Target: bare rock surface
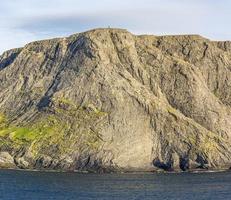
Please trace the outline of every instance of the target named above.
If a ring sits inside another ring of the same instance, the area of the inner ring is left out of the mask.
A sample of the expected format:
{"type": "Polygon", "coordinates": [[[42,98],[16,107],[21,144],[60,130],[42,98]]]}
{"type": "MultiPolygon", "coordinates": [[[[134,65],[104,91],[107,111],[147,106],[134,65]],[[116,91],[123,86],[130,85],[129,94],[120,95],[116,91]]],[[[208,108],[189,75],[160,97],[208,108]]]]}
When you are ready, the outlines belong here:
{"type": "Polygon", "coordinates": [[[13,157],[7,152],[0,152],[0,167],[3,168],[16,168],[16,165],[15,165],[13,157]]]}
{"type": "Polygon", "coordinates": [[[117,29],[97,29],[77,34],[64,38],[33,42],[22,48],[6,51],[0,58],[0,151],[5,153],[0,155],[0,164],[5,160],[10,163],[14,162],[17,167],[28,169],[47,169],[107,172],[112,171],[143,171],[168,170],[219,169],[229,169],[231,165],[231,42],[220,42],[212,41],[197,35],[164,36],[134,35],[125,30],[117,29]]]}

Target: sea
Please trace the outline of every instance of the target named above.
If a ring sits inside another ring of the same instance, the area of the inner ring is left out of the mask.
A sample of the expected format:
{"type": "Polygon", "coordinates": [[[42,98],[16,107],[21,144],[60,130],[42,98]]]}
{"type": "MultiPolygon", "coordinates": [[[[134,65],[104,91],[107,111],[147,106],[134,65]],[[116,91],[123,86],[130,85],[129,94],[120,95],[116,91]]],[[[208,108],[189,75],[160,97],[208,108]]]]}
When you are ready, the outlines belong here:
{"type": "Polygon", "coordinates": [[[65,172],[47,172],[31,171],[9,170],[0,170],[0,200],[96,200],[94,199],[101,200],[231,200],[231,172],[215,172],[173,173],[135,173],[113,174],[85,174],[65,172]]]}

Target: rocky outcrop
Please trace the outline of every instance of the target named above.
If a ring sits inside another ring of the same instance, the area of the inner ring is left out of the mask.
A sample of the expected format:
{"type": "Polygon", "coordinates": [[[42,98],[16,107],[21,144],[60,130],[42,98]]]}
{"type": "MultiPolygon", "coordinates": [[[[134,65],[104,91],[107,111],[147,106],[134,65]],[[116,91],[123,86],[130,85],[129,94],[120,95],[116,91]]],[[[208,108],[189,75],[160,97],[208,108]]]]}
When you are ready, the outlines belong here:
{"type": "MultiPolygon", "coordinates": [[[[207,169],[229,169],[231,164],[231,42],[214,42],[197,35],[167,36],[136,36],[124,30],[116,29],[97,29],[64,38],[33,42],[20,49],[11,50],[3,54],[0,58],[0,134],[0,151],[8,153],[13,159],[16,166],[20,168],[53,169],[89,171],[151,171],[160,169],[167,170],[189,170],[198,168],[207,169]]],[[[5,158],[0,154],[0,160],[5,158]]]]}
{"type": "Polygon", "coordinates": [[[7,152],[0,152],[0,167],[3,168],[14,168],[12,169],[16,168],[16,165],[15,165],[13,157],[7,152]]]}

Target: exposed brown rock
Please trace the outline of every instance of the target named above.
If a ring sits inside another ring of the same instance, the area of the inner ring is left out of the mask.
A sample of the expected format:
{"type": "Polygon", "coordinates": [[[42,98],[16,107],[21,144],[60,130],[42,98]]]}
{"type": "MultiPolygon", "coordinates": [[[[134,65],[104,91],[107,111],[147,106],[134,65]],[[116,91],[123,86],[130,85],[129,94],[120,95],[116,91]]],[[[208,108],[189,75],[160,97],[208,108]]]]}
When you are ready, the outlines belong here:
{"type": "Polygon", "coordinates": [[[97,29],[65,38],[33,42],[20,49],[11,50],[3,54],[0,58],[0,112],[8,117],[8,126],[25,127],[31,127],[42,122],[43,126],[52,126],[52,136],[44,139],[34,137],[25,143],[21,138],[19,146],[9,135],[1,136],[1,149],[10,153],[25,168],[107,171],[116,170],[139,170],[150,171],[160,168],[166,170],[188,170],[197,168],[222,169],[229,169],[231,164],[231,42],[214,42],[197,35],[167,36],[136,36],[124,30],[116,29],[97,29]],[[56,122],[50,122],[46,125],[42,120],[50,118],[56,122]]]}

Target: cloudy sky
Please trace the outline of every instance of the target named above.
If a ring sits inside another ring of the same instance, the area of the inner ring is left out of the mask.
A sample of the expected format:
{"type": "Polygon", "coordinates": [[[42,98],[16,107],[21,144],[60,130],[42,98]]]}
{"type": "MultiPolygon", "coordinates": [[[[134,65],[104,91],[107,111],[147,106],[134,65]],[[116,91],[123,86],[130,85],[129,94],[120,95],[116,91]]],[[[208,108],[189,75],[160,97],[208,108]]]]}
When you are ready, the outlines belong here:
{"type": "Polygon", "coordinates": [[[145,33],[157,35],[168,34],[199,34],[214,40],[231,40],[231,0],[1,0],[0,9],[0,53],[8,49],[22,46],[31,41],[62,36],[67,36],[71,34],[99,27],[112,27],[125,28],[134,33],[139,34],[145,33]]]}

